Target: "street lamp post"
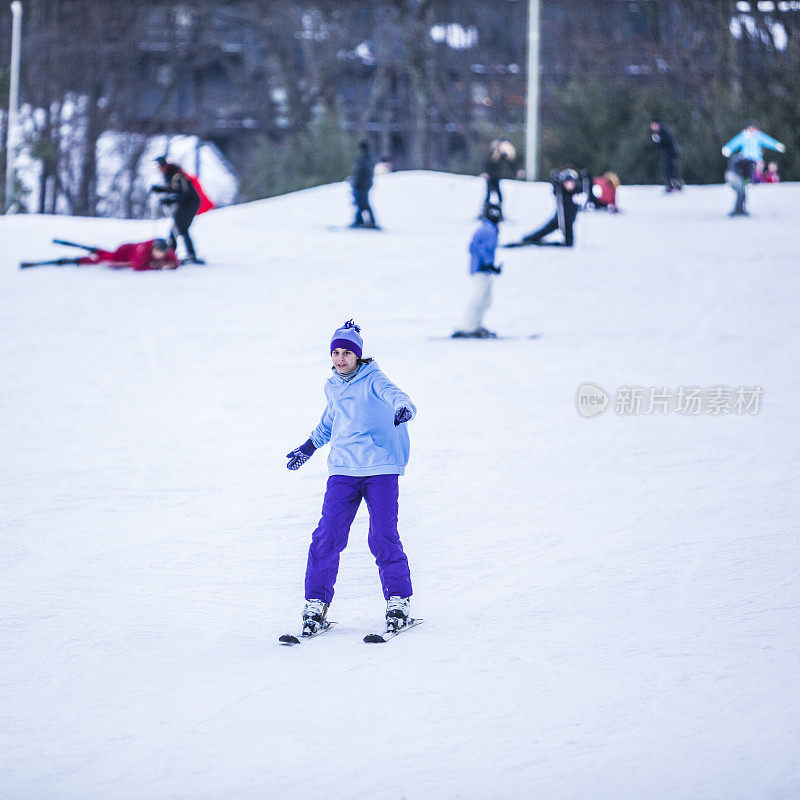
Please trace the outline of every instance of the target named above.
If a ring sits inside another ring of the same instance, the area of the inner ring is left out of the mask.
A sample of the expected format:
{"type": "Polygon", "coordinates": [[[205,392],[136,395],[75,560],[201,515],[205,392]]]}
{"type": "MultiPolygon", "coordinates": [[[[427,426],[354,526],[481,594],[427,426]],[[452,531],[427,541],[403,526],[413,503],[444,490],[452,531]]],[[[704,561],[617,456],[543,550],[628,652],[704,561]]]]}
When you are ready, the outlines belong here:
{"type": "Polygon", "coordinates": [[[5,210],[7,214],[10,208],[14,185],[14,170],[16,134],[18,107],[21,36],[22,5],[20,0],[12,0],[11,9],[13,18],[12,29],[12,41],[9,98],[8,122],[6,148],[5,210]]]}
{"type": "Polygon", "coordinates": [[[527,94],[526,135],[526,176],[529,181],[536,181],[536,167],[538,144],[538,114],[539,90],[540,0],[529,0],[528,39],[528,71],[527,94]]]}

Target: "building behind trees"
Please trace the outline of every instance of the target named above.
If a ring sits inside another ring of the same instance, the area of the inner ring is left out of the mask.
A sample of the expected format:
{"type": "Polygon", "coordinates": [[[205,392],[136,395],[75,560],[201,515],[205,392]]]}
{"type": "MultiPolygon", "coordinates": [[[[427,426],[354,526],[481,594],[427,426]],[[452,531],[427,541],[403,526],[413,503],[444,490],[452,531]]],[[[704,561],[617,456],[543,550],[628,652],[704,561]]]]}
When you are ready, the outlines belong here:
{"type": "MultiPolygon", "coordinates": [[[[136,3],[109,3],[102,0],[29,0],[24,7],[21,93],[27,153],[36,163],[42,190],[35,211],[61,208],[77,214],[141,214],[146,186],[139,176],[153,136],[183,134],[214,145],[240,180],[240,199],[251,199],[346,177],[360,136],[368,136],[378,156],[389,156],[395,169],[423,168],[478,173],[490,139],[505,134],[521,152],[524,142],[528,2],[521,0],[400,0],[299,2],[295,0],[142,0],[136,3]],[[121,199],[114,205],[98,195],[98,141],[111,130],[120,142],[120,178],[110,182],[121,199]]],[[[653,182],[658,176],[657,156],[649,145],[647,122],[655,115],[669,122],[682,146],[683,177],[689,182],[719,182],[723,169],[718,146],[753,115],[789,147],[780,170],[789,179],[800,177],[800,130],[795,107],[800,91],[800,2],[754,3],[693,0],[542,0],[540,175],[565,165],[617,171],[624,183],[653,182]]],[[[9,63],[10,12],[0,6],[0,63],[9,63]]],[[[0,73],[0,105],[7,102],[7,73],[0,73]]]]}

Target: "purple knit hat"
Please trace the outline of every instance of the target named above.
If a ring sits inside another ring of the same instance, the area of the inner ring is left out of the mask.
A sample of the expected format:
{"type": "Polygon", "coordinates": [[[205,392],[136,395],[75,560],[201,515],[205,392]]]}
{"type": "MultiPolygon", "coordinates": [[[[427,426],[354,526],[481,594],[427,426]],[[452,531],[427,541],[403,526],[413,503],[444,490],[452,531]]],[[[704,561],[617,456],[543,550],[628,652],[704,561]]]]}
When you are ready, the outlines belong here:
{"type": "Polygon", "coordinates": [[[334,332],[330,345],[330,352],[337,348],[346,349],[351,351],[356,354],[358,358],[362,358],[363,341],[360,335],[360,327],[351,319],[346,322],[334,332]]]}

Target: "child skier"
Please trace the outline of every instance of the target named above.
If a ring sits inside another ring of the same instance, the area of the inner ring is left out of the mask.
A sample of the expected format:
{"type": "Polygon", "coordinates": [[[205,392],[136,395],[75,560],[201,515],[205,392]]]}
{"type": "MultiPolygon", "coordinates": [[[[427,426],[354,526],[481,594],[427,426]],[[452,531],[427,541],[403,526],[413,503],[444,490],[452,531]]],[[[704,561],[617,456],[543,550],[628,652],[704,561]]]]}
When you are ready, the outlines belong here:
{"type": "Polygon", "coordinates": [[[483,317],[490,305],[493,276],[501,273],[501,267],[494,264],[498,237],[498,227],[502,214],[500,206],[495,204],[488,204],[485,209],[482,223],[473,236],[469,246],[470,260],[470,272],[473,288],[473,294],[466,313],[464,328],[453,333],[451,338],[496,338],[496,334],[483,327],[483,317]]]}
{"type": "Polygon", "coordinates": [[[759,130],[757,122],[753,120],[748,123],[747,127],[725,144],[721,151],[724,157],[732,159],[725,174],[725,180],[734,190],[736,194],[735,208],[729,213],[730,217],[748,215],[745,207],[747,186],[752,180],[756,165],[762,158],[764,148],[772,149],[781,153],[785,153],[785,145],[759,130]]]}
{"type": "Polygon", "coordinates": [[[326,614],[333,597],[340,555],[347,545],[349,531],[362,498],[366,501],[370,517],[368,544],[377,564],[385,599],[387,632],[396,631],[408,624],[412,591],[409,567],[398,533],[398,479],[404,472],[409,456],[409,435],[405,424],[417,414],[411,399],[387,378],[372,358],[362,358],[363,341],[358,326],[350,320],[333,333],[330,345],[333,373],[325,385],[327,404],[321,420],[307,441],[287,454],[287,468],[294,471],[304,464],[318,448],[330,441],[331,447],[328,459],[329,473],[320,522],[312,535],[305,577],[305,605],[302,617],[302,636],[311,635],[326,627],[326,614]]]}

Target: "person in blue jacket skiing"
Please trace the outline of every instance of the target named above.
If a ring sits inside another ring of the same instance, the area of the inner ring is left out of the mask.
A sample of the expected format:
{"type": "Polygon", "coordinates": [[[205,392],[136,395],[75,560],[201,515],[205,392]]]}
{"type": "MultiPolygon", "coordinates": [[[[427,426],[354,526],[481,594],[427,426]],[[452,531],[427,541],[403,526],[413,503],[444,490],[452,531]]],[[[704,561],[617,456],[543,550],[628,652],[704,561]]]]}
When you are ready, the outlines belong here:
{"type": "Polygon", "coordinates": [[[483,318],[490,305],[493,277],[501,273],[501,266],[495,264],[495,256],[498,240],[498,227],[502,217],[501,206],[491,203],[486,205],[481,224],[473,236],[469,245],[470,261],[470,274],[473,287],[473,292],[465,316],[463,328],[454,332],[451,338],[496,338],[496,334],[483,327],[483,318]]]}
{"type": "Polygon", "coordinates": [[[333,373],[325,384],[326,407],[318,424],[307,441],[287,454],[289,470],[296,470],[306,462],[318,448],[330,442],[328,461],[329,473],[320,522],[312,535],[305,577],[305,605],[302,617],[303,636],[311,635],[326,627],[326,614],[333,597],[341,553],[347,545],[350,528],[362,499],[366,502],[370,517],[368,545],[376,561],[385,599],[387,631],[394,632],[409,623],[412,588],[408,561],[398,534],[399,476],[403,474],[409,458],[410,447],[407,423],[416,416],[416,408],[408,396],[388,379],[373,359],[362,357],[363,343],[359,327],[350,319],[333,334],[330,344],[333,373]]]}
{"type": "Polygon", "coordinates": [[[725,180],[734,190],[736,194],[736,203],[729,216],[748,215],[745,206],[747,186],[752,180],[756,165],[763,159],[763,148],[768,148],[784,154],[786,148],[782,143],[759,130],[757,121],[750,121],[747,127],[725,144],[722,149],[723,156],[732,159],[725,174],[725,180]]]}

